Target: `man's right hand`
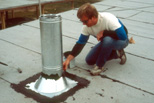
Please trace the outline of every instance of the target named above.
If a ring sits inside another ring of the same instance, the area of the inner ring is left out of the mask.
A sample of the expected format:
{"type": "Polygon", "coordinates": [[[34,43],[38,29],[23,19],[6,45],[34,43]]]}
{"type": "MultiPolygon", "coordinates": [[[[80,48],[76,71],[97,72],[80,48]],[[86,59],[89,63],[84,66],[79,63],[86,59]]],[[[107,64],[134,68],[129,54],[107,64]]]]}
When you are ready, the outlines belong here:
{"type": "Polygon", "coordinates": [[[69,60],[65,60],[63,63],[63,70],[66,71],[66,69],[67,69],[70,62],[69,60]]]}
{"type": "Polygon", "coordinates": [[[66,69],[67,69],[69,64],[72,59],[74,59],[74,56],[73,55],[69,55],[65,61],[63,63],[63,70],[66,71],[66,69]]]}

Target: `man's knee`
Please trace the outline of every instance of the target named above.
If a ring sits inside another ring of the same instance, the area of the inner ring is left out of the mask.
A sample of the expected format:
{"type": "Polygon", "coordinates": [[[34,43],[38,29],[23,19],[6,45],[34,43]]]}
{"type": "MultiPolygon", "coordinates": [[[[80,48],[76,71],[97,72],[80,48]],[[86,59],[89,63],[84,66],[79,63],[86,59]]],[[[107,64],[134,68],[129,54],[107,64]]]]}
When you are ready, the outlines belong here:
{"type": "Polygon", "coordinates": [[[113,39],[111,37],[107,36],[108,37],[104,37],[102,41],[102,45],[104,46],[108,46],[107,47],[111,45],[112,45],[113,41],[113,39]]]}
{"type": "Polygon", "coordinates": [[[86,58],[85,60],[88,65],[94,65],[95,63],[87,57],[86,58]]]}

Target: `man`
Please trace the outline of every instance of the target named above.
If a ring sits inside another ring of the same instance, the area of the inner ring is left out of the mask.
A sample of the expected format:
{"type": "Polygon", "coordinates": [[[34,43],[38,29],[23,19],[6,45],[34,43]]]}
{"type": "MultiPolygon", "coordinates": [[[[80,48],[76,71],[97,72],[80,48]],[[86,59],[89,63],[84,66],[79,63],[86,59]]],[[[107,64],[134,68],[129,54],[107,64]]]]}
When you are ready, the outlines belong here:
{"type": "Polygon", "coordinates": [[[105,13],[98,13],[95,7],[89,3],[86,3],[80,7],[77,13],[77,15],[80,20],[83,24],[84,25],[80,36],[66,60],[64,61],[63,65],[63,69],[66,70],[71,60],[77,56],[81,51],[85,45],[88,40],[90,35],[96,37],[99,42],[91,49],[86,58],[86,61],[88,65],[92,65],[96,64],[96,66],[89,72],[93,75],[98,75],[104,70],[104,66],[107,60],[115,59],[120,58],[121,60],[120,64],[124,64],[126,61],[126,57],[125,53],[123,49],[124,48],[127,46],[129,41],[127,35],[127,30],[120,20],[117,18],[112,14],[104,12],[105,13]]]}

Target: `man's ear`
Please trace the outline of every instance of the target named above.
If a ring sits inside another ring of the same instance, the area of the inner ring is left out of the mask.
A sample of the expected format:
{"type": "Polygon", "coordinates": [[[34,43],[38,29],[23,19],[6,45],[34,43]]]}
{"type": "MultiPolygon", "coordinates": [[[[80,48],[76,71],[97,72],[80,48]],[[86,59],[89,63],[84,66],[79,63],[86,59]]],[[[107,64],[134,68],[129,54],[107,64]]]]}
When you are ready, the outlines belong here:
{"type": "Polygon", "coordinates": [[[95,17],[92,17],[92,20],[95,20],[95,17]]]}
{"type": "Polygon", "coordinates": [[[97,19],[95,16],[91,18],[94,20],[98,20],[97,19]]]}
{"type": "Polygon", "coordinates": [[[92,21],[98,22],[97,21],[98,19],[94,16],[93,18],[92,16],[92,21]]]}

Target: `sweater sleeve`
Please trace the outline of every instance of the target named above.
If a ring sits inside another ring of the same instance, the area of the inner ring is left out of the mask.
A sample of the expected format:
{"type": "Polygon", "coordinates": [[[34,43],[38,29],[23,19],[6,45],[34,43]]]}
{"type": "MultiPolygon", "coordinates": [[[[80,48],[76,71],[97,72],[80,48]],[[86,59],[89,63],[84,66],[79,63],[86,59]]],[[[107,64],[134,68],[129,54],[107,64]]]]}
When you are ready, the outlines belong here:
{"type": "Polygon", "coordinates": [[[84,36],[86,35],[81,34],[78,41],[76,43],[73,48],[71,52],[71,56],[72,55],[75,57],[79,55],[79,53],[80,53],[87,42],[89,38],[89,36],[84,36]]]}
{"type": "Polygon", "coordinates": [[[89,38],[89,36],[81,34],[77,42],[79,44],[86,44],[89,38]]]}
{"type": "Polygon", "coordinates": [[[126,40],[127,39],[127,35],[123,27],[121,27],[115,30],[115,31],[117,35],[120,40],[126,40]]]}
{"type": "Polygon", "coordinates": [[[115,31],[117,35],[120,40],[125,40],[129,37],[127,37],[127,32],[126,34],[127,30],[124,29],[126,29],[123,24],[122,24],[120,20],[119,19],[119,23],[121,24],[121,27],[116,29],[115,31]]]}

